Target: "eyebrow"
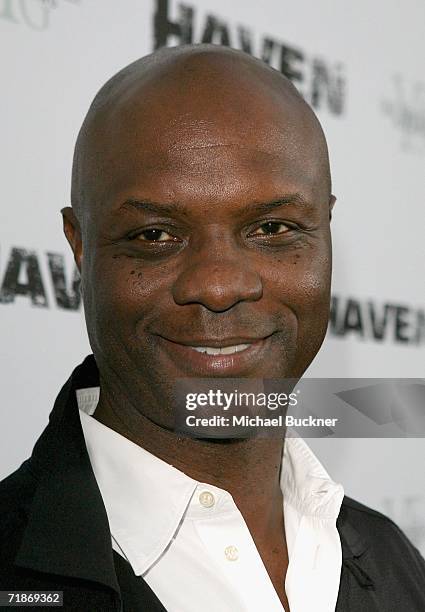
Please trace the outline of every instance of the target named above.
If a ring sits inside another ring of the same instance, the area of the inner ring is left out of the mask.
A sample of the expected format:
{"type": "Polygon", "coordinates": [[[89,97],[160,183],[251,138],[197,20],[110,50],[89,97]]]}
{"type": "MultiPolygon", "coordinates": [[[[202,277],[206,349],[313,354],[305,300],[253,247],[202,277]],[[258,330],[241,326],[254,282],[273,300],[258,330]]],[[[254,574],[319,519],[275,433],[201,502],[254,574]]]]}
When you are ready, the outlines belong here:
{"type": "MultiPolygon", "coordinates": [[[[120,208],[128,208],[137,210],[141,210],[157,214],[162,214],[185,213],[184,206],[177,202],[168,204],[156,202],[149,199],[128,198],[121,204],[120,208]]],[[[302,208],[312,208],[311,204],[301,193],[287,194],[269,202],[253,202],[246,205],[245,210],[252,212],[264,213],[286,205],[293,204],[302,208]]]]}
{"type": "Polygon", "coordinates": [[[293,193],[284,195],[270,202],[256,202],[248,206],[250,209],[257,212],[267,212],[274,209],[287,205],[294,204],[298,207],[303,208],[311,208],[312,204],[303,196],[299,193],[293,193]]]}
{"type": "Polygon", "coordinates": [[[173,203],[169,204],[159,203],[152,201],[148,199],[143,199],[129,198],[121,204],[120,208],[132,208],[138,210],[142,210],[153,213],[158,213],[162,214],[166,213],[170,214],[172,213],[181,212],[181,206],[177,203],[173,203]]]}

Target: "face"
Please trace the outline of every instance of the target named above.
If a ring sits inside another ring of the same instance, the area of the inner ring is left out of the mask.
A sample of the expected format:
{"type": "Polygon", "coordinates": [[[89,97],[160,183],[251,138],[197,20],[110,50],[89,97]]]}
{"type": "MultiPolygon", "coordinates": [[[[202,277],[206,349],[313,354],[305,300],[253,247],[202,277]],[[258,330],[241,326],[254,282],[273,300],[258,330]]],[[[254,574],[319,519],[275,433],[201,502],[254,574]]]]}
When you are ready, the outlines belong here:
{"type": "Polygon", "coordinates": [[[304,109],[283,110],[275,101],[266,105],[261,97],[250,99],[248,110],[244,97],[222,106],[201,92],[189,101],[175,96],[172,108],[164,103],[164,92],[155,90],[149,94],[149,106],[137,100],[113,111],[110,120],[97,130],[92,203],[81,234],[67,221],[77,259],[81,267],[84,302],[90,341],[103,379],[111,375],[147,416],[161,425],[167,421],[165,406],[175,379],[190,377],[218,377],[299,378],[321,346],[328,321],[331,265],[328,183],[324,178],[323,165],[317,162],[320,145],[313,127],[303,117],[304,109]]]}

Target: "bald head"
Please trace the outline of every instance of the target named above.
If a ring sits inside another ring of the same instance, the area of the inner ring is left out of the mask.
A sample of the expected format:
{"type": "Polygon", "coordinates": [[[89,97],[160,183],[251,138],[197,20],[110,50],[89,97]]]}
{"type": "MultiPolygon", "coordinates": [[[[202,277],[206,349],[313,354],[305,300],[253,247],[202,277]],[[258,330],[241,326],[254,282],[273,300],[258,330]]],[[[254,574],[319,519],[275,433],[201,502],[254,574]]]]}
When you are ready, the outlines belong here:
{"type": "Polygon", "coordinates": [[[257,59],[240,51],[215,45],[203,44],[164,48],[134,62],[113,76],[100,90],[92,102],[77,139],[74,156],[71,199],[73,208],[81,223],[94,206],[99,207],[108,196],[109,182],[105,179],[123,164],[134,165],[133,148],[145,151],[144,162],[156,167],[174,154],[178,160],[180,150],[231,147],[245,148],[260,159],[271,154],[272,150],[285,148],[288,158],[292,157],[304,166],[303,171],[311,176],[311,180],[322,181],[324,190],[330,194],[330,173],[326,141],[316,116],[289,80],[279,72],[257,59]],[[250,146],[254,135],[255,145],[250,146]]]}

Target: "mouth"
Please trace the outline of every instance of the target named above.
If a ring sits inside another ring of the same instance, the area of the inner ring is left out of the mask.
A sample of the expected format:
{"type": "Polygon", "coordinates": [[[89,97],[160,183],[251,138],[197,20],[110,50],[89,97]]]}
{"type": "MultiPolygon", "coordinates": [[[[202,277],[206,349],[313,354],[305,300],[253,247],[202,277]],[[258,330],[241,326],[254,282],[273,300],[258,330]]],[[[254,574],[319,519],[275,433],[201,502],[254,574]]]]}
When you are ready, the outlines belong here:
{"type": "Polygon", "coordinates": [[[159,336],[160,342],[168,356],[180,370],[192,375],[201,377],[216,376],[226,376],[231,377],[247,375],[251,371],[255,371],[263,362],[271,343],[273,333],[265,337],[255,338],[201,339],[187,341],[170,339],[159,336]]]}

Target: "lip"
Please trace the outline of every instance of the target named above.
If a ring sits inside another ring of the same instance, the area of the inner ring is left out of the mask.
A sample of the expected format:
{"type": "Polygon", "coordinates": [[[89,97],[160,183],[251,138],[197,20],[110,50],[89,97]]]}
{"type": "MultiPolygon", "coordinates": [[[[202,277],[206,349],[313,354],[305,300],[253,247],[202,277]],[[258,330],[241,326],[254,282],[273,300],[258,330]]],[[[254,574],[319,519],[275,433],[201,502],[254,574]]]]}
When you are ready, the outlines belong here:
{"type": "Polygon", "coordinates": [[[262,338],[237,337],[222,339],[194,339],[177,342],[163,337],[158,336],[161,345],[169,358],[183,371],[199,377],[220,376],[242,376],[252,370],[256,365],[261,363],[270,346],[272,334],[262,338]],[[200,346],[206,346],[215,348],[232,346],[239,344],[249,344],[250,346],[239,352],[228,355],[210,355],[196,351],[191,347],[200,346]]]}

